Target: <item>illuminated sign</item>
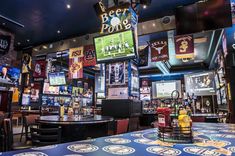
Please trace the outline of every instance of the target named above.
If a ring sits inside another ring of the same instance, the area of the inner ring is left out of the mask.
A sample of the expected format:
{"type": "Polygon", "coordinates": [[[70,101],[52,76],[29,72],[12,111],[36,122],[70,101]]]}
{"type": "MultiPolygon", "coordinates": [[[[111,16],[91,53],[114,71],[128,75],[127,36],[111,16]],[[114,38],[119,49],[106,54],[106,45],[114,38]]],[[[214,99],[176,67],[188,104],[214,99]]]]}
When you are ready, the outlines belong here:
{"type": "Polygon", "coordinates": [[[124,30],[128,30],[137,25],[137,16],[135,12],[129,5],[124,5],[126,6],[118,7],[113,7],[109,9],[104,13],[100,14],[101,21],[102,23],[101,30],[100,34],[107,33],[111,33],[120,31],[124,30]]]}

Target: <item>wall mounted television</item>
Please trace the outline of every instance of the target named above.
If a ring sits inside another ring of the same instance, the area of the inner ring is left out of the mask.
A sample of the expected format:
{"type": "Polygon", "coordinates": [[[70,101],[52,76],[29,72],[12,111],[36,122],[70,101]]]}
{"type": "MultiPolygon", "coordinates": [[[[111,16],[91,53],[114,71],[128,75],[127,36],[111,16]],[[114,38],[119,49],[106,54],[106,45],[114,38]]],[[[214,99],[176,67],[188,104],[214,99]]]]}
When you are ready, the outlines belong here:
{"type": "Polygon", "coordinates": [[[206,1],[200,2],[190,5],[177,8],[175,13],[176,21],[176,29],[177,35],[190,34],[203,31],[219,29],[232,26],[232,20],[231,7],[230,0],[208,0],[206,1]]]}
{"type": "Polygon", "coordinates": [[[10,67],[0,66],[0,82],[3,83],[9,84],[13,84],[17,85],[20,77],[20,69],[12,67],[10,67]]]}
{"type": "Polygon", "coordinates": [[[188,93],[190,95],[195,94],[193,95],[200,96],[205,96],[214,95],[216,94],[215,90],[216,86],[215,88],[214,76],[214,72],[213,71],[209,71],[207,72],[195,73],[191,74],[187,74],[184,76],[185,82],[186,93],[188,93]]]}
{"type": "Polygon", "coordinates": [[[171,95],[173,91],[177,90],[179,92],[179,96],[181,99],[181,81],[179,80],[175,80],[173,81],[160,81],[152,82],[152,97],[153,99],[166,98],[171,98],[171,95]]]}
{"type": "Polygon", "coordinates": [[[96,54],[96,58],[98,63],[114,61],[119,60],[123,60],[133,58],[137,57],[136,56],[136,50],[134,34],[133,34],[132,30],[126,30],[128,31],[124,31],[111,34],[103,36],[96,37],[94,38],[94,42],[96,54]]]}
{"type": "Polygon", "coordinates": [[[53,86],[57,86],[66,85],[66,81],[65,74],[64,72],[57,72],[53,73],[48,73],[49,81],[50,85],[53,86]]]}
{"type": "Polygon", "coordinates": [[[23,106],[27,106],[30,105],[30,94],[23,94],[22,97],[22,104],[23,106]]]}

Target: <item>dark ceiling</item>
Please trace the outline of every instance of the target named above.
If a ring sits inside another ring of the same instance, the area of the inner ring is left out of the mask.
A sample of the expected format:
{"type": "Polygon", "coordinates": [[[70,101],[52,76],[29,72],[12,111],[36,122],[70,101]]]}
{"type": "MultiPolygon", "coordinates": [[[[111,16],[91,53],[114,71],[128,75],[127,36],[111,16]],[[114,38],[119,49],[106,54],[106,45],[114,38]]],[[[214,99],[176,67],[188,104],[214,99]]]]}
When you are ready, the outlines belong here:
{"type": "MultiPolygon", "coordinates": [[[[20,47],[35,46],[44,43],[56,41],[68,38],[87,34],[92,33],[99,31],[100,22],[95,13],[93,5],[100,0],[30,0],[1,0],[0,15],[1,15],[16,21],[24,25],[24,28],[14,25],[1,18],[0,19],[0,27],[6,28],[16,34],[15,46],[20,47]],[[71,5],[70,9],[65,8],[67,4],[71,5]],[[62,33],[56,33],[59,29],[62,33]]],[[[152,4],[146,9],[140,8],[139,21],[145,21],[156,18],[174,14],[174,9],[178,6],[186,5],[199,1],[197,0],[152,0],[152,4]]],[[[107,5],[107,2],[113,0],[103,0],[107,5]]]]}

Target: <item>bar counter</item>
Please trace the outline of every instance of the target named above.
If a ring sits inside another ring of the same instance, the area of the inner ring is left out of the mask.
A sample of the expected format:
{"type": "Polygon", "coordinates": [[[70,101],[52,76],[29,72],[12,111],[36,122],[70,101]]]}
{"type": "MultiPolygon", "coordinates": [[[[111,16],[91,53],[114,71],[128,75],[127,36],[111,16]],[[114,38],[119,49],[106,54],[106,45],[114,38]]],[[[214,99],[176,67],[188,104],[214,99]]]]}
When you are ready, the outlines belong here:
{"type": "Polygon", "coordinates": [[[72,142],[63,144],[54,145],[29,149],[25,150],[15,151],[3,153],[4,156],[24,156],[28,154],[32,154],[29,156],[61,156],[66,155],[103,156],[125,155],[134,156],[140,156],[163,155],[181,155],[185,156],[192,155],[207,155],[214,156],[235,155],[235,125],[229,124],[202,123],[201,123],[193,123],[194,139],[194,143],[188,144],[178,144],[163,142],[158,140],[158,130],[157,128],[123,134],[81,141],[72,142]]]}
{"type": "Polygon", "coordinates": [[[62,118],[61,118],[57,115],[51,115],[49,116],[40,116],[37,120],[38,124],[39,122],[42,127],[49,127],[60,126],[62,129],[62,142],[68,142],[78,140],[83,140],[87,138],[90,138],[107,136],[109,123],[115,120],[111,117],[98,115],[90,116],[72,116],[70,117],[66,115],[62,118]]]}

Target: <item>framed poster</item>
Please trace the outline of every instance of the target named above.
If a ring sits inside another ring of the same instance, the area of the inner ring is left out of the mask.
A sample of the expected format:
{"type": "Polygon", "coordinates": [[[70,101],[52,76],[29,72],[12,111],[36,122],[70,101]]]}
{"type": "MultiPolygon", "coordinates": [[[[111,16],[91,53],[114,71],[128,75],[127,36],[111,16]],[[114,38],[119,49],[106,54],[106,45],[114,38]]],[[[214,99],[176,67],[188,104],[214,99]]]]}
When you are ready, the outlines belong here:
{"type": "Polygon", "coordinates": [[[128,87],[121,87],[119,88],[108,88],[108,99],[128,99],[128,87]]]}
{"type": "Polygon", "coordinates": [[[113,63],[109,64],[109,85],[121,85],[125,84],[125,62],[116,62],[118,63],[113,63]]]}

